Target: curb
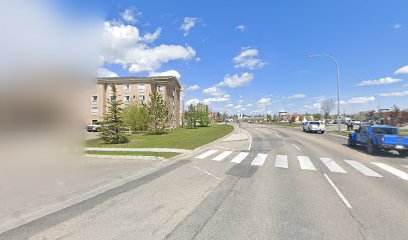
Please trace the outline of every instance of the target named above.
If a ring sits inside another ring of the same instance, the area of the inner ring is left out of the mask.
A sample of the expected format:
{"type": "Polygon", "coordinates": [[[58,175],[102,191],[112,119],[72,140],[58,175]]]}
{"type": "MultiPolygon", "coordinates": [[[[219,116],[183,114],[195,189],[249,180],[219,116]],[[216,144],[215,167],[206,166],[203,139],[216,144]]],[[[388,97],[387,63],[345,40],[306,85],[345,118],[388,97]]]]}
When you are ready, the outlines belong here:
{"type": "MultiPolygon", "coordinates": [[[[167,159],[162,157],[148,156],[136,156],[118,155],[110,155],[90,154],[86,154],[83,156],[92,158],[109,159],[123,159],[142,160],[164,160],[167,159]]],[[[175,157],[177,157],[176,155],[175,157]]]]}

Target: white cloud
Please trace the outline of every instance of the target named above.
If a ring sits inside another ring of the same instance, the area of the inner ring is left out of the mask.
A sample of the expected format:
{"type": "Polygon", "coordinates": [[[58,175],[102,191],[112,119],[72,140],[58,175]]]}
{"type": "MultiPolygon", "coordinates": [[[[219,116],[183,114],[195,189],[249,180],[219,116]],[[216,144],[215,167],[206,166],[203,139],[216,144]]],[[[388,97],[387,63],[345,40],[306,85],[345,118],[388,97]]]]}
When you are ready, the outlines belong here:
{"type": "Polygon", "coordinates": [[[203,100],[203,103],[206,104],[210,104],[214,102],[225,102],[230,100],[230,96],[229,95],[225,95],[221,97],[208,98],[203,100]]]}
{"type": "Polygon", "coordinates": [[[379,85],[390,84],[402,81],[401,79],[397,79],[389,77],[385,77],[387,78],[381,78],[377,80],[366,80],[361,82],[356,86],[362,86],[375,85],[379,85]]]}
{"type": "Polygon", "coordinates": [[[233,58],[233,60],[235,64],[235,68],[247,68],[252,70],[261,68],[267,64],[260,59],[259,60],[258,54],[259,56],[259,52],[257,49],[251,48],[241,48],[241,53],[233,58]]]}
{"type": "Polygon", "coordinates": [[[239,25],[235,27],[235,30],[237,30],[241,32],[245,32],[246,30],[246,26],[242,25],[239,25]]]}
{"type": "Polygon", "coordinates": [[[225,108],[232,108],[234,105],[230,103],[230,104],[225,105],[225,108]]]}
{"type": "Polygon", "coordinates": [[[220,88],[216,87],[209,87],[211,88],[204,89],[203,92],[205,94],[215,96],[220,96],[225,94],[220,88]]]}
{"type": "Polygon", "coordinates": [[[271,100],[270,98],[266,97],[262,98],[257,102],[260,106],[261,105],[270,104],[271,100]]]}
{"type": "Polygon", "coordinates": [[[193,99],[191,99],[186,102],[186,105],[189,106],[192,104],[192,105],[196,105],[201,101],[199,99],[195,98],[193,99]]]}
{"type": "Polygon", "coordinates": [[[397,70],[396,70],[394,74],[398,75],[399,74],[408,74],[408,65],[407,65],[403,67],[402,67],[397,70]]]}
{"type": "Polygon", "coordinates": [[[149,76],[172,76],[177,78],[178,79],[182,78],[181,77],[181,75],[178,71],[174,70],[168,70],[170,71],[158,72],[151,72],[150,71],[149,76]]]}
{"type": "Polygon", "coordinates": [[[236,74],[231,76],[227,74],[224,78],[224,81],[221,82],[217,85],[220,86],[226,86],[232,88],[241,87],[247,85],[253,80],[254,76],[252,73],[248,73],[246,72],[240,75],[236,74]]]}
{"type": "Polygon", "coordinates": [[[250,103],[245,106],[247,107],[252,107],[253,105],[254,104],[250,104],[250,103]]]}
{"type": "Polygon", "coordinates": [[[185,17],[184,20],[183,24],[180,27],[180,29],[184,31],[184,36],[187,36],[192,28],[195,26],[198,20],[198,18],[189,17],[185,17]]]}
{"type": "Polygon", "coordinates": [[[394,24],[393,27],[395,30],[399,29],[403,26],[400,24],[394,24]]]}
{"type": "Polygon", "coordinates": [[[134,26],[121,24],[114,24],[108,21],[104,25],[103,39],[100,57],[100,65],[109,64],[118,64],[132,73],[146,72],[153,72],[160,68],[162,64],[175,60],[189,60],[196,56],[196,52],[191,46],[169,45],[162,44],[158,46],[152,47],[149,44],[157,39],[160,35],[161,29],[157,29],[155,33],[148,33],[143,36],[141,36],[138,28],[134,26]]]}
{"type": "Polygon", "coordinates": [[[201,88],[197,85],[194,85],[192,86],[187,87],[183,90],[186,92],[196,91],[197,90],[201,88]]]}
{"type": "Polygon", "coordinates": [[[125,11],[120,14],[121,18],[126,22],[134,24],[137,22],[136,16],[142,15],[141,14],[141,12],[136,12],[135,9],[131,8],[127,8],[129,9],[125,9],[125,11]]]}
{"type": "Polygon", "coordinates": [[[385,93],[379,94],[379,96],[390,97],[397,97],[404,96],[408,96],[408,91],[404,91],[400,92],[395,92],[385,93]]]}
{"type": "Polygon", "coordinates": [[[312,110],[320,109],[321,108],[321,104],[319,103],[315,103],[312,105],[305,105],[304,107],[308,109],[314,109],[312,110]]]}
{"type": "Polygon", "coordinates": [[[304,94],[293,94],[295,95],[285,97],[283,98],[290,99],[299,99],[304,98],[307,96],[304,94]]]}
{"type": "Polygon", "coordinates": [[[109,69],[104,68],[100,68],[99,67],[97,76],[101,78],[104,77],[118,77],[118,75],[114,72],[109,70],[109,69]]]}
{"type": "Polygon", "coordinates": [[[367,103],[371,101],[375,101],[375,97],[373,96],[369,96],[371,97],[358,97],[352,98],[346,101],[340,101],[340,104],[362,104],[367,103]]]}
{"type": "Polygon", "coordinates": [[[239,109],[243,107],[242,105],[238,105],[233,108],[235,109],[239,109]]]}
{"type": "Polygon", "coordinates": [[[238,102],[240,104],[244,103],[244,100],[243,99],[239,99],[238,102]]]}

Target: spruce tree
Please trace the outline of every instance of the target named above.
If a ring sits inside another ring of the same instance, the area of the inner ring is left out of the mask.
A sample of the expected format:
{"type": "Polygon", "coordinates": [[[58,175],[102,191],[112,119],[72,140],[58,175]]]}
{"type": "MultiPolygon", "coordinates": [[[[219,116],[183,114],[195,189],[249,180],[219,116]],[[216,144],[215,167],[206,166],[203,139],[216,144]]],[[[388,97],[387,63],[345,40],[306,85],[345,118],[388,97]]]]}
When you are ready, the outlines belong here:
{"type": "Polygon", "coordinates": [[[121,129],[123,126],[122,114],[123,110],[122,105],[122,101],[118,100],[117,97],[116,86],[112,83],[111,88],[112,98],[108,102],[108,111],[105,113],[103,125],[101,129],[101,138],[105,143],[114,144],[124,143],[128,142],[127,136],[123,133],[121,129]]]}

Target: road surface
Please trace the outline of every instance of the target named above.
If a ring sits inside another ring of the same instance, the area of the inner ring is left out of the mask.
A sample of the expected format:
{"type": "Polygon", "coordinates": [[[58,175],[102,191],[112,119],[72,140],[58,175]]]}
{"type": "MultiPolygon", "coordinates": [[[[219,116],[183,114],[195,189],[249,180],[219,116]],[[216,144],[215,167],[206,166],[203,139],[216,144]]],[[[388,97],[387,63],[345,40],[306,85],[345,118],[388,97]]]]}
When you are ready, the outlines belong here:
{"type": "Polygon", "coordinates": [[[408,160],[392,153],[373,156],[366,154],[363,148],[352,149],[346,145],[347,139],[339,136],[303,133],[299,129],[255,124],[242,124],[242,128],[248,132],[248,138],[229,141],[220,141],[170,161],[155,171],[114,189],[1,234],[0,239],[209,239],[408,239],[408,160]]]}

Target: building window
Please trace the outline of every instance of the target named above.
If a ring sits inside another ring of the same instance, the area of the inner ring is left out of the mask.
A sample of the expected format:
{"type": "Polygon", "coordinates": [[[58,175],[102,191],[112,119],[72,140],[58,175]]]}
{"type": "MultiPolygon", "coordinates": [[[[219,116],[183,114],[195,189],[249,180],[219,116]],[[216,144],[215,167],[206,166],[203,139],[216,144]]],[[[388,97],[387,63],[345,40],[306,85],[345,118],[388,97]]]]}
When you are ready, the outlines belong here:
{"type": "Polygon", "coordinates": [[[130,102],[130,96],[124,96],[124,103],[127,104],[130,102]]]}
{"type": "Polygon", "coordinates": [[[110,100],[111,102],[116,101],[116,96],[110,96],[110,100]]]}
{"type": "Polygon", "coordinates": [[[98,113],[98,107],[96,106],[92,106],[91,110],[91,114],[93,115],[97,115],[98,113]]]}
{"type": "Polygon", "coordinates": [[[144,92],[145,90],[145,84],[139,84],[139,92],[144,92]]]}
{"type": "Polygon", "coordinates": [[[92,120],[92,124],[98,124],[98,120],[94,119],[92,120]]]}
{"type": "Polygon", "coordinates": [[[143,96],[139,96],[139,99],[140,103],[144,103],[145,100],[145,96],[141,95],[143,96]]]}
{"type": "Polygon", "coordinates": [[[92,103],[97,103],[98,101],[98,96],[92,96],[92,103]]]}
{"type": "Polygon", "coordinates": [[[158,85],[157,88],[158,92],[160,92],[160,94],[163,90],[163,86],[162,85],[158,85]]]}
{"type": "Polygon", "coordinates": [[[130,92],[130,86],[131,85],[127,84],[125,85],[124,86],[124,91],[126,92],[130,92]]]}

